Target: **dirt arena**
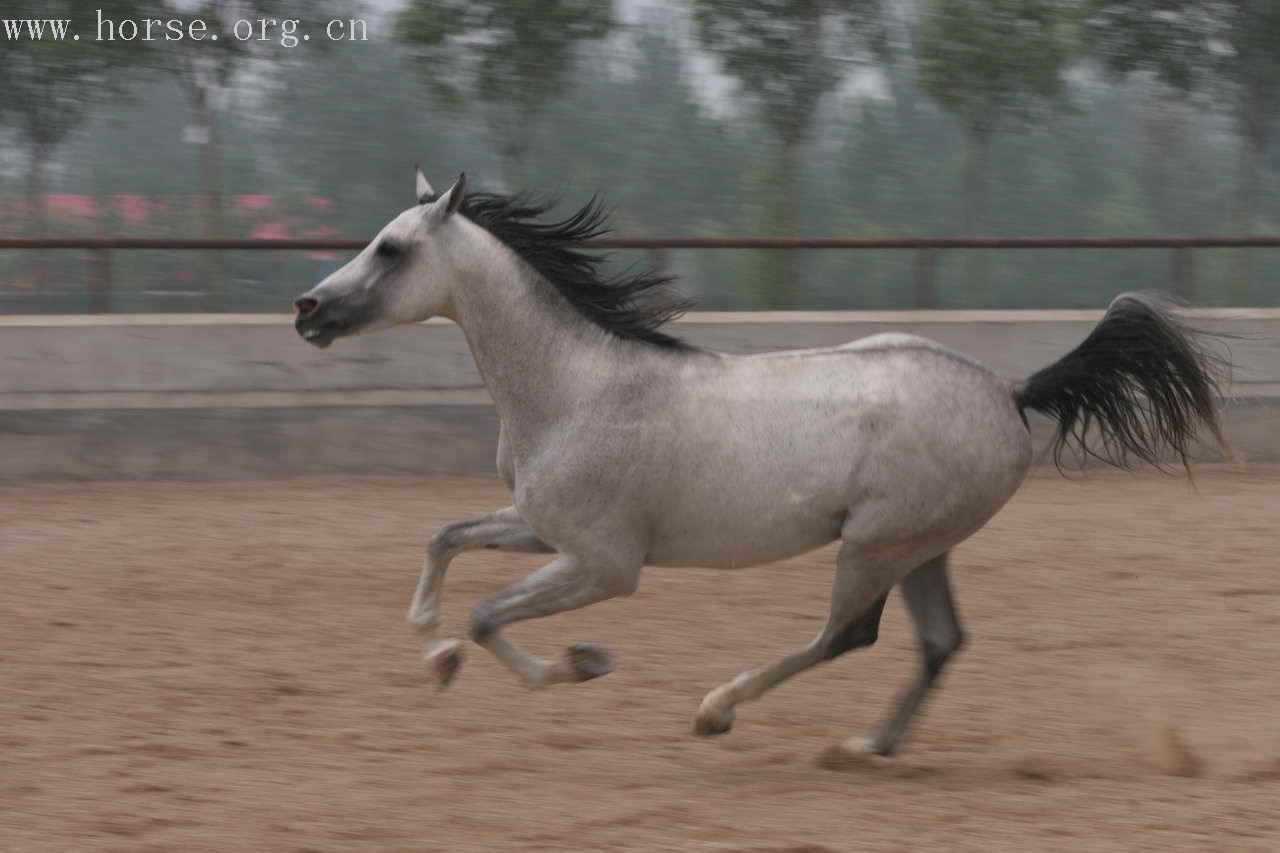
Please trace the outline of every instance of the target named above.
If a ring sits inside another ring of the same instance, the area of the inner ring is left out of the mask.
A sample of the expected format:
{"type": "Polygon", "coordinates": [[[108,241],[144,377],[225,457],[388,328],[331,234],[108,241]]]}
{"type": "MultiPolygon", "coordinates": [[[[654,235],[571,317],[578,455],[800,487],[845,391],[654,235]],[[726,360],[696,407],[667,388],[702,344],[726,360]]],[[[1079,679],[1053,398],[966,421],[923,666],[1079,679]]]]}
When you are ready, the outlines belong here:
{"type": "MultiPolygon", "coordinates": [[[[618,657],[619,671],[599,681],[529,693],[484,653],[473,648],[453,688],[437,693],[419,670],[417,643],[402,621],[425,542],[436,526],[504,504],[500,483],[459,478],[35,486],[0,490],[0,849],[19,851],[318,851],[665,850],[811,853],[857,850],[1274,850],[1280,848],[1280,469],[1201,470],[1194,491],[1182,479],[1097,472],[1065,482],[1044,471],[953,560],[959,605],[971,639],[898,760],[827,767],[818,760],[828,746],[870,728],[914,667],[908,619],[892,600],[878,645],[807,673],[740,711],[732,734],[702,741],[688,733],[693,713],[706,690],[811,638],[825,614],[832,552],[738,573],[650,569],[636,597],[516,628],[512,637],[547,655],[574,641],[606,642],[618,657]]],[[[537,557],[477,552],[457,560],[444,590],[450,629],[462,631],[470,605],[537,565],[537,557]]]]}

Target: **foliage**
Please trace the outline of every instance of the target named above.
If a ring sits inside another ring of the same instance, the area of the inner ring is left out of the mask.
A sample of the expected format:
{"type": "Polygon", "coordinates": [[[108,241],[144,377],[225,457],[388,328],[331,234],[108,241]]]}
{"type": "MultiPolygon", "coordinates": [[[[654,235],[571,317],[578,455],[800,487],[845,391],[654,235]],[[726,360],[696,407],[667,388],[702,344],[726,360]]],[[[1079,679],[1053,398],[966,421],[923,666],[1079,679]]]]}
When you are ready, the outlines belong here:
{"type": "MultiPolygon", "coordinates": [[[[1232,204],[1231,231],[1250,234],[1255,229],[1264,175],[1263,165],[1270,144],[1280,102],[1280,4],[1266,0],[1087,0],[1089,12],[1087,23],[1098,53],[1107,67],[1121,75],[1137,71],[1152,72],[1171,87],[1215,107],[1225,105],[1236,121],[1241,141],[1237,155],[1235,193],[1232,204]]],[[[1252,253],[1239,253],[1233,288],[1236,299],[1248,299],[1256,278],[1252,253]]]]}
{"type": "MultiPolygon", "coordinates": [[[[194,120],[190,78],[175,63],[197,58],[192,46],[145,53],[135,41],[119,61],[88,67],[67,50],[65,73],[53,74],[72,119],[47,154],[49,193],[90,195],[103,214],[97,219],[68,219],[66,199],[49,206],[50,232],[198,235],[206,224],[202,199],[212,185],[225,194],[226,236],[246,235],[241,196],[268,197],[273,222],[298,237],[320,226],[354,237],[367,236],[413,200],[409,180],[416,160],[439,182],[464,169],[480,188],[541,190],[563,198],[563,212],[601,191],[620,234],[710,236],[764,233],[869,236],[948,234],[961,229],[1019,235],[1224,234],[1240,225],[1230,214],[1248,201],[1260,233],[1280,230],[1280,146],[1253,147],[1255,128],[1272,129],[1280,108],[1271,97],[1269,39],[1265,4],[1181,3],[1185,17],[1167,17],[1175,2],[895,0],[880,6],[764,0],[729,8],[726,0],[676,0],[647,10],[625,27],[609,15],[611,4],[528,4],[552,26],[542,27],[515,3],[414,0],[402,14],[370,15],[371,44],[231,47],[224,62],[226,97],[216,116],[223,163],[213,182],[201,167],[210,147],[185,144],[184,131],[194,120]],[[433,10],[445,36],[400,43],[407,16],[433,10]],[[122,216],[114,195],[154,197],[156,213],[142,223],[122,216]],[[704,47],[739,84],[742,99],[727,107],[723,78],[710,72],[704,47]],[[818,52],[803,47],[804,15],[822,9],[818,52]],[[578,26],[565,9],[598,16],[578,26]],[[983,163],[981,195],[967,191],[983,163]]],[[[675,251],[661,254],[621,253],[616,263],[658,262],[704,307],[901,308],[914,304],[912,252],[675,251]]],[[[1101,307],[1120,289],[1169,289],[1169,252],[941,252],[937,259],[940,307],[1101,307]],[[984,276],[964,275],[985,254],[984,276]]],[[[117,252],[113,257],[121,309],[199,309],[208,254],[117,252]]],[[[342,259],[297,253],[228,253],[225,260],[228,309],[273,310],[342,259]]],[[[1230,252],[1195,252],[1200,302],[1280,305],[1280,252],[1256,252],[1259,277],[1243,286],[1230,252]]],[[[48,253],[50,296],[33,297],[26,256],[0,254],[0,290],[28,289],[4,297],[5,310],[79,310],[72,294],[84,288],[84,262],[77,253],[48,253]]],[[[10,70],[32,46],[0,43],[4,138],[29,147],[23,115],[49,106],[10,70]]],[[[8,236],[32,231],[18,197],[29,191],[26,149],[0,150],[0,229],[8,236]]],[[[50,2],[48,15],[73,4],[50,2]]]]}
{"type": "Polygon", "coordinates": [[[1058,0],[932,0],[918,27],[915,42],[919,81],[923,91],[970,130],[987,133],[1025,126],[1042,117],[1044,108],[1059,105],[1063,97],[1062,74],[1072,59],[1070,4],[1058,0]]]}
{"type": "Polygon", "coordinates": [[[1143,70],[1154,72],[1174,88],[1188,92],[1225,83],[1229,86],[1265,89],[1272,100],[1280,96],[1280,4],[1258,0],[1087,0],[1087,40],[1094,52],[1113,71],[1122,74],[1143,70]]]}
{"type": "Polygon", "coordinates": [[[503,156],[514,162],[520,158],[524,140],[547,106],[564,92],[577,62],[579,48],[586,42],[605,37],[615,25],[611,5],[593,0],[541,0],[535,3],[524,0],[411,0],[396,20],[396,39],[409,50],[422,81],[441,103],[458,112],[470,109],[473,101],[484,110],[489,124],[498,134],[503,156]]]}
{"type": "MultiPolygon", "coordinates": [[[[742,3],[735,0],[694,0],[694,16],[700,42],[719,58],[722,71],[736,79],[753,102],[758,119],[780,145],[761,182],[770,203],[759,226],[769,234],[795,234],[800,222],[799,209],[807,190],[799,165],[799,146],[808,133],[823,98],[849,76],[856,54],[886,56],[882,0],[775,0],[765,3],[742,3]]],[[[800,260],[771,252],[758,264],[752,281],[745,284],[753,308],[782,308],[795,306],[796,290],[787,280],[803,274],[800,260]]]]}
{"type": "Polygon", "coordinates": [[[853,54],[866,47],[883,56],[886,46],[881,0],[775,0],[763,3],[744,3],[737,0],[694,0],[694,14],[700,41],[719,57],[724,71],[736,79],[757,103],[762,121],[784,142],[795,142],[804,134],[820,101],[847,74],[853,54]]]}
{"type": "MultiPolygon", "coordinates": [[[[95,103],[84,95],[90,87],[103,99],[119,92],[122,81],[121,73],[146,61],[151,51],[144,45],[88,39],[73,44],[48,38],[40,39],[5,40],[0,56],[0,118],[18,130],[24,140],[34,148],[48,149],[61,143],[83,120],[95,103]]],[[[84,4],[71,0],[49,0],[26,11],[47,18],[68,19],[83,11],[84,4]]],[[[137,17],[144,5],[130,0],[105,0],[94,5],[105,17],[124,18],[137,17]]],[[[5,9],[6,17],[19,14],[16,10],[5,9]]]]}

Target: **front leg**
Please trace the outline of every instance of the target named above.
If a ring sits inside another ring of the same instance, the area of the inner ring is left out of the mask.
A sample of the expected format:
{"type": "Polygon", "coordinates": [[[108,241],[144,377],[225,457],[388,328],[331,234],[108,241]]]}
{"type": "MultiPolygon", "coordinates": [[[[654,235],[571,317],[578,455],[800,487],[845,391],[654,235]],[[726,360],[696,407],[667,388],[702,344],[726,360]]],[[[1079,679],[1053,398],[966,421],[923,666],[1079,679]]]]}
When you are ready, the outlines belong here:
{"type": "Polygon", "coordinates": [[[426,562],[408,612],[407,620],[424,641],[424,659],[436,682],[442,687],[451,682],[461,663],[461,644],[457,639],[443,639],[439,614],[442,587],[449,564],[458,555],[469,550],[485,548],[524,553],[554,553],[555,549],[543,542],[522,519],[514,507],[509,507],[476,519],[449,524],[435,535],[428,546],[426,562]]]}
{"type": "Polygon", "coordinates": [[[584,681],[604,675],[612,670],[612,659],[605,647],[592,644],[578,644],[570,647],[562,661],[547,661],[527,654],[502,636],[501,629],[516,622],[580,608],[610,598],[633,594],[638,585],[641,561],[608,564],[563,555],[551,563],[508,588],[485,600],[472,611],[471,638],[491,652],[530,687],[537,688],[556,683],[584,681]]]}

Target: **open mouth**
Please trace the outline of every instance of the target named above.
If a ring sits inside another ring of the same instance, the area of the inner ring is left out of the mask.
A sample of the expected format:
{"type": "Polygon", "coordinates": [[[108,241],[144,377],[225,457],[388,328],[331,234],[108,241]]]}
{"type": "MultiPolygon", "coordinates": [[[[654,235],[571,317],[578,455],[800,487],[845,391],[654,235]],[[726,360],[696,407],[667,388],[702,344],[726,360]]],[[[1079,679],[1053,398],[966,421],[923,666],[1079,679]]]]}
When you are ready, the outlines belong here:
{"type": "Polygon", "coordinates": [[[308,343],[322,349],[328,348],[339,335],[337,324],[330,322],[310,328],[303,328],[301,323],[296,324],[297,333],[308,343]]]}
{"type": "Polygon", "coordinates": [[[306,342],[322,349],[329,347],[335,340],[355,334],[370,325],[371,309],[369,300],[346,297],[331,298],[328,304],[322,304],[312,297],[303,296],[295,304],[295,315],[294,324],[297,334],[306,342]]]}
{"type": "Polygon", "coordinates": [[[318,330],[310,330],[302,335],[304,340],[322,349],[328,348],[333,343],[333,337],[330,335],[326,335],[318,330]]]}

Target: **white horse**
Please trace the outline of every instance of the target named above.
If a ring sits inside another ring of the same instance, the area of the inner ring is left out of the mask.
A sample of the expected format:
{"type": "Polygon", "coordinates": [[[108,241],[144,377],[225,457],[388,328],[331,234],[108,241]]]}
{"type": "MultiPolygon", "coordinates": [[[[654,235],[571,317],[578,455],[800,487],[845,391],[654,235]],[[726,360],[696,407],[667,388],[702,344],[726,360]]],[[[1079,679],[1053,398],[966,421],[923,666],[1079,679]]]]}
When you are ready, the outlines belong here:
{"type": "Polygon", "coordinates": [[[892,754],[943,666],[964,641],[947,579],[947,552],[985,524],[1019,488],[1033,459],[1025,409],[1056,417],[1055,457],[1068,445],[1122,466],[1133,457],[1153,463],[1168,450],[1185,461],[1202,424],[1224,448],[1215,408],[1215,364],[1162,306],[1145,298],[1121,295],[1079,348],[1016,387],[969,358],[920,337],[885,333],[836,347],[740,356],[700,351],[656,330],[684,306],[664,297],[666,281],[648,274],[604,280],[596,258],[574,247],[603,231],[604,216],[594,202],[562,222],[543,222],[544,206],[492,194],[465,194],[465,175],[439,198],[418,172],[418,205],[400,214],[353,260],[295,301],[297,332],[320,348],[341,337],[445,315],[461,327],[501,419],[497,469],[513,495],[513,506],[445,527],[432,540],[407,619],[424,641],[427,666],[442,687],[454,677],[461,662],[461,641],[445,638],[438,613],[448,563],[463,551],[480,548],[557,555],[541,569],[474,607],[469,634],[531,687],[596,678],[613,668],[605,647],[575,644],[560,661],[533,658],[503,636],[508,625],[635,593],[643,566],[741,568],[779,560],[840,540],[828,621],[815,639],[778,661],[743,673],[707,694],[695,717],[698,735],[727,732],[738,706],[813,665],[875,642],[882,609],[892,587],[899,585],[918,634],[923,666],[885,723],[857,747],[880,754],[892,754]]]}

